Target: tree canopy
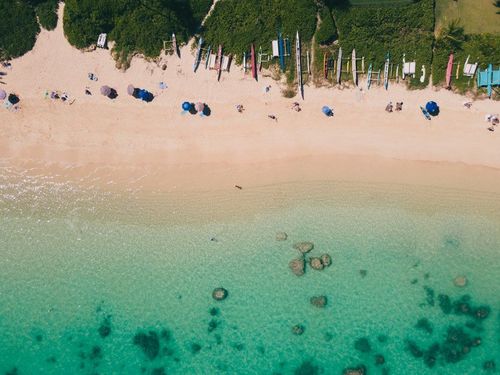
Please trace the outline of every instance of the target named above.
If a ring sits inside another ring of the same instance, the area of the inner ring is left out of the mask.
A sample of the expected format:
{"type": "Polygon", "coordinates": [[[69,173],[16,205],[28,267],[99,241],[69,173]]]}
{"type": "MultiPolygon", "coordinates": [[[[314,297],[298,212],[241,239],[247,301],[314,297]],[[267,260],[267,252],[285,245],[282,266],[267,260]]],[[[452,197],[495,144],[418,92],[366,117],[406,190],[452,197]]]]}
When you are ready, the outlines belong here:
{"type": "Polygon", "coordinates": [[[79,48],[87,47],[96,42],[99,33],[109,33],[109,39],[115,41],[115,51],[127,53],[141,53],[147,56],[157,56],[162,49],[163,41],[168,39],[173,32],[181,43],[186,40],[198,30],[202,20],[210,8],[213,0],[110,0],[106,1],[98,0],[66,0],[64,19],[64,27],[65,33],[70,43],[79,48]]]}
{"type": "Polygon", "coordinates": [[[16,1],[0,0],[0,58],[12,58],[20,56],[32,49],[36,40],[36,37],[40,30],[40,27],[37,21],[37,17],[43,27],[50,30],[56,27],[57,21],[56,9],[57,7],[57,0],[20,0],[16,1]]]}

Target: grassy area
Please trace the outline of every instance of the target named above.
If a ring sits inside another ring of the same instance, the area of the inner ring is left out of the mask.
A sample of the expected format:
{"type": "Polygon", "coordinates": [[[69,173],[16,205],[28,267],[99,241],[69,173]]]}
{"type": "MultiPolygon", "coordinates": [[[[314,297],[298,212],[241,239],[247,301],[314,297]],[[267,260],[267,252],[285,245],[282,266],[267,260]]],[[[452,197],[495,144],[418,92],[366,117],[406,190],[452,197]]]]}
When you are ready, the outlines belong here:
{"type": "Polygon", "coordinates": [[[500,9],[494,5],[494,0],[436,0],[436,34],[438,34],[447,24],[453,20],[459,19],[467,34],[487,33],[500,34],[500,14],[496,14],[500,9]]]}
{"type": "Polygon", "coordinates": [[[381,6],[400,5],[404,5],[408,4],[412,2],[412,0],[350,0],[350,4],[354,6],[370,6],[372,5],[377,6],[381,6]]]}

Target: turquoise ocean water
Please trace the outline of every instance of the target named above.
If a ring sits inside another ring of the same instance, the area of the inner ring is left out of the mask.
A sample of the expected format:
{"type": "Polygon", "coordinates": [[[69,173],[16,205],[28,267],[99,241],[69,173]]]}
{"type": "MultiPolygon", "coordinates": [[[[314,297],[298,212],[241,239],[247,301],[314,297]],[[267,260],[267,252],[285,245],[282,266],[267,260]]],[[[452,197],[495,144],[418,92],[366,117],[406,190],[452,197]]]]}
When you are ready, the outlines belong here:
{"type": "Polygon", "coordinates": [[[336,182],[295,183],[239,190],[171,194],[130,190],[119,194],[75,187],[43,177],[15,177],[4,172],[0,180],[0,374],[341,374],[345,368],[365,365],[367,374],[484,374],[500,370],[500,195],[432,188],[336,182]],[[288,262],[299,254],[291,247],[298,241],[314,241],[312,255],[331,254],[332,266],[320,272],[307,268],[305,276],[297,277],[288,269],[288,262]],[[222,286],[230,292],[227,299],[218,303],[212,299],[212,289],[222,286]],[[310,305],[310,296],[326,295],[328,302],[324,309],[310,305]],[[453,278],[465,274],[469,284],[463,288],[454,287],[453,278]],[[291,334],[295,324],[305,327],[302,336],[291,334]],[[288,241],[275,240],[278,230],[288,233],[288,241]]]}

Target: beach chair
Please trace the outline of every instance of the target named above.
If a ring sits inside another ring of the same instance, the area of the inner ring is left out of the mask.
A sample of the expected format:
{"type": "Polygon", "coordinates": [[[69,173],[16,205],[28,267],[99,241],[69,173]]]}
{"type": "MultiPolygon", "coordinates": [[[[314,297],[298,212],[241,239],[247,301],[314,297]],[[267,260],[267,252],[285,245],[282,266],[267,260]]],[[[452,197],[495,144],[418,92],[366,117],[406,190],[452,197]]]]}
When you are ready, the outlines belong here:
{"type": "Polygon", "coordinates": [[[106,48],[107,33],[101,33],[98,38],[97,45],[98,48],[106,48]]]}
{"type": "Polygon", "coordinates": [[[213,54],[210,54],[208,63],[209,69],[211,69],[212,70],[216,68],[217,55],[213,54]]]}
{"type": "Polygon", "coordinates": [[[402,78],[403,78],[404,80],[407,75],[411,75],[414,79],[415,75],[416,67],[416,62],[405,62],[403,66],[402,78]]]}
{"type": "Polygon", "coordinates": [[[222,61],[221,70],[224,71],[229,71],[229,69],[231,58],[228,56],[224,56],[222,57],[222,61]]]}
{"type": "Polygon", "coordinates": [[[470,56],[468,56],[465,63],[463,68],[463,72],[464,76],[471,77],[472,77],[475,75],[478,65],[478,63],[470,64],[469,61],[470,56]]]}

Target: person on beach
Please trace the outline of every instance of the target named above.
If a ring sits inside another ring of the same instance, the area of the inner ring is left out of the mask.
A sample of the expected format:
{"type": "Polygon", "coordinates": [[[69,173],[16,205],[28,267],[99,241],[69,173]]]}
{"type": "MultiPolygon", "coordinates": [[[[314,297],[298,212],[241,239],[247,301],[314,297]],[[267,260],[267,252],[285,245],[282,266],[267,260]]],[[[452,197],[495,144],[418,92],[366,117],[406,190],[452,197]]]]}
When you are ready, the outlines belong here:
{"type": "Polygon", "coordinates": [[[86,86],[85,91],[85,95],[89,95],[89,96],[93,94],[91,92],[88,86],[87,88],[86,86]]]}
{"type": "Polygon", "coordinates": [[[292,106],[292,109],[298,112],[302,111],[301,110],[300,105],[298,102],[294,102],[292,106]]]}
{"type": "Polygon", "coordinates": [[[278,120],[276,116],[272,114],[271,114],[267,116],[269,117],[267,118],[269,118],[276,121],[277,123],[278,120]]]}
{"type": "Polygon", "coordinates": [[[465,108],[470,109],[472,105],[472,103],[473,102],[467,101],[463,103],[464,107],[467,107],[465,108]]]}
{"type": "Polygon", "coordinates": [[[236,108],[239,113],[243,113],[244,109],[243,105],[239,104],[235,106],[237,107],[236,108]]]}
{"type": "Polygon", "coordinates": [[[403,102],[397,102],[396,105],[395,111],[396,109],[396,111],[400,111],[402,110],[403,102]]]}
{"type": "Polygon", "coordinates": [[[393,112],[393,107],[392,102],[388,102],[390,103],[386,106],[385,111],[389,113],[393,112]]]}

